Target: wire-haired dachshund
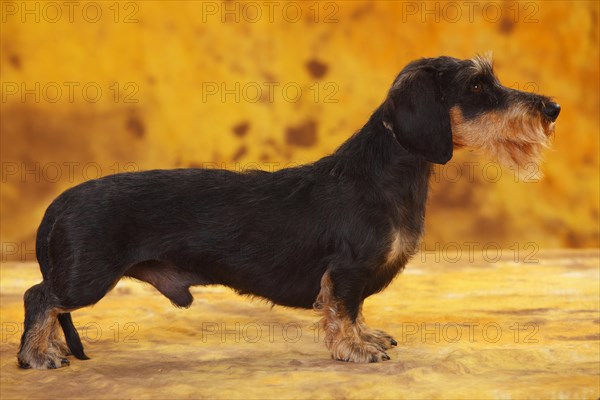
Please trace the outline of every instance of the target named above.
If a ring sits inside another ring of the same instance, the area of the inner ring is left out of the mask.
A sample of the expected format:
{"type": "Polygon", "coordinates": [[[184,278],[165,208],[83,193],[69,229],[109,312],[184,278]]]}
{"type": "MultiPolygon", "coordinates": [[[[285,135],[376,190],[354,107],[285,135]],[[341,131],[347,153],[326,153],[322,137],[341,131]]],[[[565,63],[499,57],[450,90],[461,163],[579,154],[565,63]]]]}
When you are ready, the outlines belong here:
{"type": "Polygon", "coordinates": [[[366,326],[361,310],[364,299],[384,289],[407,263],[417,249],[422,234],[429,178],[433,163],[444,164],[450,160],[456,147],[480,148],[502,163],[519,167],[538,162],[552,132],[561,107],[547,97],[503,87],[494,74],[489,56],[463,60],[447,57],[422,59],[409,63],[396,78],[382,104],[374,112],[364,126],[332,154],[313,163],[270,173],[256,170],[243,173],[211,169],[156,170],[112,175],[85,182],[64,192],[48,207],[37,233],[36,253],[44,280],[24,293],[25,323],[18,356],[20,367],[44,369],[67,366],[69,353],[82,360],[87,358],[70,313],[100,301],[123,276],[149,283],[179,307],[189,307],[193,300],[190,285],[226,285],[239,293],[262,297],[277,305],[316,309],[322,316],[326,345],[334,359],[357,362],[375,362],[389,359],[386,350],[397,343],[390,335],[366,326]],[[63,329],[68,347],[58,337],[58,322],[63,329]]]}

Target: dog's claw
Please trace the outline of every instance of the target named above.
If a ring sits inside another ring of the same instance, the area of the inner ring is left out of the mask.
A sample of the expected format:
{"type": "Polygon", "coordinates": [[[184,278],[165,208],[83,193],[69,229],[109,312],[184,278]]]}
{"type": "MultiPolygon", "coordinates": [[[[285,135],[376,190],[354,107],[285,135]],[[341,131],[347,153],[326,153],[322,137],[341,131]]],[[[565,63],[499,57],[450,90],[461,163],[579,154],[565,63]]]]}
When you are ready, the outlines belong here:
{"type": "Polygon", "coordinates": [[[392,338],[390,342],[392,346],[397,346],[398,344],[396,340],[392,338]]]}
{"type": "MultiPolygon", "coordinates": [[[[381,361],[387,361],[391,359],[389,355],[386,354],[388,353],[382,352],[381,356],[381,361]]],[[[379,359],[378,355],[374,354],[376,355],[372,355],[369,361],[371,363],[375,363],[379,361],[379,359]]]]}
{"type": "Polygon", "coordinates": [[[70,365],[70,361],[66,358],[62,358],[61,361],[61,366],[68,366],[70,365]]]}

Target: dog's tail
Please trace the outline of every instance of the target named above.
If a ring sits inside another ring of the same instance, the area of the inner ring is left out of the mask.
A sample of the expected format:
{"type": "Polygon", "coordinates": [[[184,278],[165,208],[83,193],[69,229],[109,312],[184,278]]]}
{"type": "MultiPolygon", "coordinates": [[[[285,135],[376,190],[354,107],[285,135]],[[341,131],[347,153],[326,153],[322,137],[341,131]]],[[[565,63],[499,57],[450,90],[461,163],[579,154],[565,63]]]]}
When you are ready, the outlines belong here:
{"type": "Polygon", "coordinates": [[[67,344],[70,350],[75,357],[81,360],[86,360],[90,358],[84,353],[83,346],[78,333],[73,323],[70,313],[63,313],[58,315],[58,319],[63,330],[67,344]]]}
{"type": "MultiPolygon", "coordinates": [[[[41,272],[44,280],[48,279],[52,267],[49,252],[49,241],[52,229],[56,220],[55,209],[54,203],[48,207],[37,232],[36,241],[36,256],[38,260],[41,272]]],[[[82,343],[78,333],[72,321],[71,314],[67,312],[58,315],[59,322],[63,330],[68,347],[74,356],[82,360],[90,359],[84,352],[82,343]]]]}

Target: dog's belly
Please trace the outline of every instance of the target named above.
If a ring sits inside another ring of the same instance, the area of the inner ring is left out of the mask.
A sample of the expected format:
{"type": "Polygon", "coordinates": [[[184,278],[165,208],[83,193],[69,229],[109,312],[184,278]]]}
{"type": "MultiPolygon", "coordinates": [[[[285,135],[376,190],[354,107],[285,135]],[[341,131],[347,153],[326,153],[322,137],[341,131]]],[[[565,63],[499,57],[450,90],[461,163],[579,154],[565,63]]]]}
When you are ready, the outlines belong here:
{"type": "Polygon", "coordinates": [[[230,287],[240,294],[260,297],[266,299],[275,304],[289,307],[304,308],[312,308],[320,289],[320,280],[326,268],[294,268],[287,266],[279,268],[263,264],[239,266],[222,265],[218,268],[226,273],[213,274],[214,268],[209,267],[203,269],[203,275],[214,282],[230,287]]]}
{"type": "Polygon", "coordinates": [[[177,306],[186,307],[190,305],[192,300],[189,290],[189,286],[206,285],[222,285],[232,288],[239,294],[260,297],[278,305],[300,308],[311,308],[319,292],[321,278],[326,269],[325,261],[309,257],[293,262],[275,264],[267,257],[259,257],[254,259],[233,257],[223,254],[217,255],[213,252],[196,253],[180,250],[175,254],[165,257],[154,257],[151,261],[141,260],[126,271],[124,275],[150,283],[177,306]]]}
{"type": "Polygon", "coordinates": [[[308,309],[312,308],[319,292],[319,279],[305,280],[302,282],[294,282],[295,286],[288,286],[284,288],[274,285],[271,287],[254,287],[234,288],[239,294],[246,295],[257,296],[268,300],[275,304],[283,306],[308,309]]]}
{"type": "Polygon", "coordinates": [[[289,273],[282,272],[281,276],[270,274],[268,279],[256,280],[261,274],[248,275],[234,271],[230,266],[222,265],[209,267],[205,265],[197,267],[193,271],[186,267],[184,268],[164,262],[150,260],[136,264],[127,270],[124,275],[150,284],[170,300],[175,305],[179,307],[189,307],[194,299],[189,291],[189,286],[220,284],[230,287],[240,294],[260,297],[268,300],[275,304],[284,306],[302,308],[312,308],[314,302],[318,293],[320,279],[316,274],[305,276],[301,281],[297,279],[289,280],[289,273]],[[213,273],[217,267],[221,272],[217,274],[213,273]],[[229,269],[229,273],[224,272],[229,269]]]}

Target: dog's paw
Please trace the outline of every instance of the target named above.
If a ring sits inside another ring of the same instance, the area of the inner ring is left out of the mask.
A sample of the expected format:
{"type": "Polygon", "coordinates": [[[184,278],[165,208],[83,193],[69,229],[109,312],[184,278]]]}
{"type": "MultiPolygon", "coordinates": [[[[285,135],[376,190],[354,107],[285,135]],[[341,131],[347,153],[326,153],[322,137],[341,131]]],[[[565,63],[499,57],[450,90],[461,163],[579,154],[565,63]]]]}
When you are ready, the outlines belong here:
{"type": "Polygon", "coordinates": [[[342,361],[361,363],[370,363],[390,360],[389,355],[382,349],[378,346],[372,343],[363,341],[354,341],[347,339],[342,339],[342,340],[332,346],[331,345],[332,358],[342,361]]]}
{"type": "Polygon", "coordinates": [[[383,331],[379,330],[370,330],[362,334],[364,340],[373,344],[380,348],[382,350],[386,350],[390,349],[398,344],[396,340],[390,335],[383,331]]]}
{"type": "Polygon", "coordinates": [[[30,353],[24,354],[20,353],[17,357],[18,362],[18,366],[23,369],[36,369],[40,370],[55,369],[63,367],[70,365],[69,361],[66,357],[57,354],[53,352],[46,354],[34,354],[30,353]]]}

